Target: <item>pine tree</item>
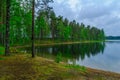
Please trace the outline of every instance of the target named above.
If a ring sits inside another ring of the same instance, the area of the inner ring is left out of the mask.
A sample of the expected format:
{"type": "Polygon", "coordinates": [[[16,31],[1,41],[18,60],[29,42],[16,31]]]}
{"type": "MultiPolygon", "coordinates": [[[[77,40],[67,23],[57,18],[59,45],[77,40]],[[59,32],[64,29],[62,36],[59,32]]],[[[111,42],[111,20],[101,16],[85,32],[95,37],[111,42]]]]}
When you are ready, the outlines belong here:
{"type": "Polygon", "coordinates": [[[35,0],[33,0],[32,5],[32,57],[35,57],[35,53],[34,40],[34,11],[35,13],[34,8],[35,4],[35,0]]]}
{"type": "Polygon", "coordinates": [[[5,43],[5,54],[6,56],[10,54],[9,49],[9,36],[10,24],[10,3],[11,1],[10,0],[6,0],[6,30],[5,43]]]}

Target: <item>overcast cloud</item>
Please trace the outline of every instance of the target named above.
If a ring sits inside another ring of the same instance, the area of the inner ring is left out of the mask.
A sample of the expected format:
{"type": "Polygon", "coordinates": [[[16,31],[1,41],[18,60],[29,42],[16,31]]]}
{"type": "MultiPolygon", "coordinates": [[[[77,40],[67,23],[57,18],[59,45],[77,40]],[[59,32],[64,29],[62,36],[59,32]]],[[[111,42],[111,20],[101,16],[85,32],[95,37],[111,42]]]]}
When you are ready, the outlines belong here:
{"type": "Polygon", "coordinates": [[[107,36],[108,35],[120,35],[120,0],[54,0],[53,7],[54,10],[57,15],[61,15],[68,18],[70,20],[74,20],[74,18],[77,22],[81,23],[82,22],[87,25],[90,25],[100,28],[100,29],[103,28],[107,36]]]}

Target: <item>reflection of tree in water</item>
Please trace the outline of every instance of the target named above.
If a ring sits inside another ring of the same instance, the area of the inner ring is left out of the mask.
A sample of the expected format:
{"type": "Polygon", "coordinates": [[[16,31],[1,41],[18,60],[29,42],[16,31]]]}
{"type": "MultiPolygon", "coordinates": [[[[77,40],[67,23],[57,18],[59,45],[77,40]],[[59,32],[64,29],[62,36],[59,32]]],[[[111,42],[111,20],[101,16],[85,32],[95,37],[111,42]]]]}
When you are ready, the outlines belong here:
{"type": "Polygon", "coordinates": [[[62,49],[57,51],[61,51],[63,56],[69,58],[75,59],[79,59],[79,57],[82,61],[85,57],[85,56],[89,57],[97,55],[99,53],[103,53],[105,45],[104,43],[85,43],[87,44],[82,44],[68,45],[60,46],[62,47],[58,49],[62,49]]]}
{"type": "Polygon", "coordinates": [[[76,44],[70,45],[66,45],[52,46],[37,47],[36,48],[36,53],[38,53],[38,55],[43,56],[50,54],[54,55],[55,57],[57,54],[57,53],[61,52],[61,53],[64,58],[71,59],[78,59],[76,60],[80,59],[83,60],[86,56],[89,57],[94,56],[100,53],[103,53],[105,45],[105,43],[83,43],[81,44],[76,44]]]}

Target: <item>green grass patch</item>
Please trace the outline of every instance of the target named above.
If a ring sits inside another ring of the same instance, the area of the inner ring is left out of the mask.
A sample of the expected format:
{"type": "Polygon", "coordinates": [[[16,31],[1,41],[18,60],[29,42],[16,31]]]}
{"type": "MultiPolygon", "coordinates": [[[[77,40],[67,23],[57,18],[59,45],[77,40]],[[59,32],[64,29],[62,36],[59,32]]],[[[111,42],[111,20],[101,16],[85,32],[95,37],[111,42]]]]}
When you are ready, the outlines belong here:
{"type": "Polygon", "coordinates": [[[5,52],[5,48],[1,46],[0,47],[0,55],[3,55],[5,52]]]}
{"type": "Polygon", "coordinates": [[[67,65],[65,66],[66,68],[75,69],[85,72],[86,72],[86,68],[83,66],[72,64],[67,65]]]}
{"type": "Polygon", "coordinates": [[[4,58],[0,58],[0,60],[4,60],[4,58]]]}

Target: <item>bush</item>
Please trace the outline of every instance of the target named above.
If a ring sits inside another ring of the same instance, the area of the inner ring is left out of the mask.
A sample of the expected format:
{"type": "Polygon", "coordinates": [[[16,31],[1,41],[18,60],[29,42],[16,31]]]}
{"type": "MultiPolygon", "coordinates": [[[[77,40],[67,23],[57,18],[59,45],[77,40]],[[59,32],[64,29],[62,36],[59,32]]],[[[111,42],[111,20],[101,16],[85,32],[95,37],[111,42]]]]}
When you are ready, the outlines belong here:
{"type": "Polygon", "coordinates": [[[61,60],[62,62],[62,54],[59,52],[56,57],[55,61],[56,63],[60,63],[61,60]]]}
{"type": "Polygon", "coordinates": [[[0,55],[3,55],[5,52],[5,48],[0,46],[0,55]]]}

